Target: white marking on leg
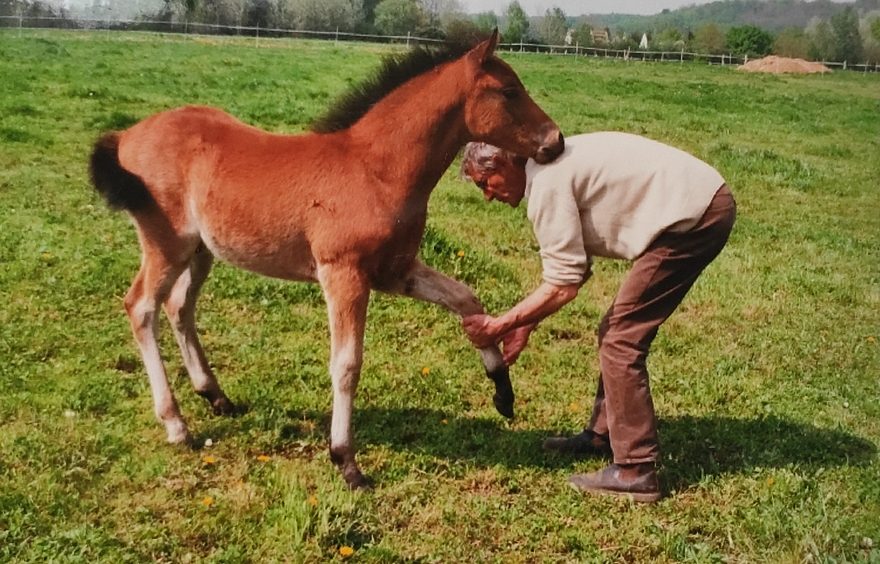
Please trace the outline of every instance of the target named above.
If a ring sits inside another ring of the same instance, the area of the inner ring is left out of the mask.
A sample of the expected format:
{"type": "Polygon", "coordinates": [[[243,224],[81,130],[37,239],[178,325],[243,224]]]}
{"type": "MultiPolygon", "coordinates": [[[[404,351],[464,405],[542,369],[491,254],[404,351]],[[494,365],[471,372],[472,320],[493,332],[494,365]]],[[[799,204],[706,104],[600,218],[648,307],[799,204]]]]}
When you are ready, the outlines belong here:
{"type": "Polygon", "coordinates": [[[165,425],[168,442],[173,443],[180,443],[188,440],[189,433],[181,415],[172,391],[169,385],[157,342],[157,329],[155,309],[150,306],[147,300],[141,300],[134,307],[132,313],[132,320],[135,337],[140,349],[150,383],[154,406],[154,411],[158,419],[165,425]]]}
{"type": "Polygon", "coordinates": [[[333,406],[331,426],[331,447],[350,449],[352,445],[351,419],[353,409],[354,397],[361,364],[356,344],[352,338],[338,346],[334,343],[330,365],[333,387],[333,406]]]}
{"type": "Polygon", "coordinates": [[[501,369],[505,367],[503,357],[498,347],[487,347],[479,350],[483,364],[487,372],[492,373],[497,370],[501,369]]]}

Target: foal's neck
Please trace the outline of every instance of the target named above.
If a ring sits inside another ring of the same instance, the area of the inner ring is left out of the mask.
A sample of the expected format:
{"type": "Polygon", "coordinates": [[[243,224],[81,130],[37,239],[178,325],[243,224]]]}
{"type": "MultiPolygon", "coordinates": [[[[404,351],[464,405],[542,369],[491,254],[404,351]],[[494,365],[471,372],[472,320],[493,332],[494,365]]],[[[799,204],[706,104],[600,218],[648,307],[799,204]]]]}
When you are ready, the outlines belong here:
{"type": "Polygon", "coordinates": [[[366,147],[376,174],[383,184],[401,191],[410,197],[427,197],[455,157],[458,151],[467,140],[463,114],[465,79],[459,69],[453,68],[457,61],[429,71],[412,79],[386,96],[350,130],[352,138],[366,147]]]}

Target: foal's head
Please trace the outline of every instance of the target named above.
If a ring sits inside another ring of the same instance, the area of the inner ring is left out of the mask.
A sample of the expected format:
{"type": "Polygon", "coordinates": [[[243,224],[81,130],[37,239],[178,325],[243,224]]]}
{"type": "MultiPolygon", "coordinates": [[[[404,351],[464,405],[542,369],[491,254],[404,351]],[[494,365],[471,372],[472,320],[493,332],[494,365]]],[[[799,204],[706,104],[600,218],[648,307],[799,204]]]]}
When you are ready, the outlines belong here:
{"type": "Polygon", "coordinates": [[[468,66],[474,81],[471,89],[465,94],[464,111],[465,125],[473,141],[482,141],[505,149],[519,155],[531,157],[541,165],[553,160],[564,150],[564,138],[558,127],[530,97],[516,74],[510,66],[494,55],[498,38],[497,29],[491,37],[470,50],[458,63],[468,66]]]}

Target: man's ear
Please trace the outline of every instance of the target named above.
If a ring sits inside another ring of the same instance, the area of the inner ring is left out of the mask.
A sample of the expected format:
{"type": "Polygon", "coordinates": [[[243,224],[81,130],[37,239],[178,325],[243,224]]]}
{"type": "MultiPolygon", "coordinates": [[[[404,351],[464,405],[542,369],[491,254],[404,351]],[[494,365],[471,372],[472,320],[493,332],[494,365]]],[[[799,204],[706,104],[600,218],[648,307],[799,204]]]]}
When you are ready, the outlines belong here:
{"type": "Polygon", "coordinates": [[[467,56],[470,59],[481,66],[493,55],[498,42],[498,31],[496,27],[488,39],[480,43],[470,50],[467,56]]]}

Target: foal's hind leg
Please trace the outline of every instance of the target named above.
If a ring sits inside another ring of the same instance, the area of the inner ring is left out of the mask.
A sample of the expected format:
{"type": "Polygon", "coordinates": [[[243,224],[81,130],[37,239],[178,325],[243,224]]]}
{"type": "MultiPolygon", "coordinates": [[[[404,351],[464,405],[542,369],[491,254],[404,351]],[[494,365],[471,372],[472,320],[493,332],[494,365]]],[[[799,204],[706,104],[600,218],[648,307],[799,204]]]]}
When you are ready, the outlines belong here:
{"type": "Polygon", "coordinates": [[[196,251],[188,267],[180,275],[174,285],[164,305],[166,311],[182,354],[185,365],[195,391],[209,402],[217,415],[228,415],[233,413],[235,407],[222,390],[207,361],[205,354],[198,337],[195,319],[196,302],[201,288],[211,269],[214,257],[202,243],[196,251]]]}
{"type": "Polygon", "coordinates": [[[189,442],[189,433],[168,382],[157,341],[158,328],[157,309],[167,296],[173,283],[185,268],[186,261],[176,264],[169,261],[161,252],[144,245],[142,266],[125,298],[125,307],[128,313],[133,333],[140,350],[150,382],[156,416],[165,425],[168,442],[175,443],[189,442]]]}
{"type": "MultiPolygon", "coordinates": [[[[417,299],[440,305],[462,317],[486,312],[470,287],[431,268],[416,260],[407,275],[394,286],[385,291],[404,295],[417,299]]],[[[499,413],[508,418],[514,417],[514,402],[515,398],[509,376],[509,370],[498,347],[494,345],[480,349],[482,361],[488,377],[494,382],[496,391],[493,397],[493,403],[499,413]]]]}
{"type": "Polygon", "coordinates": [[[360,488],[368,486],[368,482],[357,466],[351,424],[353,405],[361,370],[363,354],[363,340],[370,287],[363,273],[355,267],[344,265],[321,265],[317,271],[327,304],[331,338],[331,354],[330,367],[333,389],[330,452],[331,461],[341,470],[344,479],[350,488],[360,488]]]}

